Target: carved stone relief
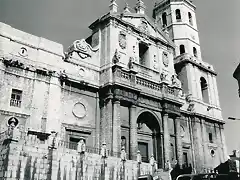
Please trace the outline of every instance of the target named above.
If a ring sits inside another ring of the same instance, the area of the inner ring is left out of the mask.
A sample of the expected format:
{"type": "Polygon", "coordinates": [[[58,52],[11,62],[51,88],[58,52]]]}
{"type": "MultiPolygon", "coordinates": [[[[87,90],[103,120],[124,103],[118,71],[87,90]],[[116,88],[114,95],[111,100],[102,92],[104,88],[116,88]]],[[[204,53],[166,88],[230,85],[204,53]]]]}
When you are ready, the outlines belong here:
{"type": "Polygon", "coordinates": [[[72,111],[74,115],[75,116],[79,118],[84,118],[86,116],[87,110],[85,105],[81,102],[77,102],[74,106],[72,111]]]}
{"type": "Polygon", "coordinates": [[[180,134],[181,138],[184,138],[185,134],[185,130],[183,126],[181,124],[180,129],[180,134]]]}
{"type": "Polygon", "coordinates": [[[85,76],[85,72],[86,73],[84,68],[80,68],[79,73],[80,76],[83,77],[85,76]]]}
{"type": "Polygon", "coordinates": [[[165,67],[168,67],[169,63],[169,59],[168,54],[167,52],[163,52],[162,56],[162,60],[165,67]]]}
{"type": "Polygon", "coordinates": [[[138,28],[144,33],[148,34],[149,32],[148,25],[146,21],[142,21],[138,28]]]}
{"type": "Polygon", "coordinates": [[[153,66],[154,70],[157,70],[158,66],[157,68],[157,62],[156,55],[154,55],[153,60],[153,66]]]}
{"type": "Polygon", "coordinates": [[[119,33],[119,45],[122,49],[126,49],[126,43],[127,45],[126,38],[126,33],[122,31],[119,33]]]}

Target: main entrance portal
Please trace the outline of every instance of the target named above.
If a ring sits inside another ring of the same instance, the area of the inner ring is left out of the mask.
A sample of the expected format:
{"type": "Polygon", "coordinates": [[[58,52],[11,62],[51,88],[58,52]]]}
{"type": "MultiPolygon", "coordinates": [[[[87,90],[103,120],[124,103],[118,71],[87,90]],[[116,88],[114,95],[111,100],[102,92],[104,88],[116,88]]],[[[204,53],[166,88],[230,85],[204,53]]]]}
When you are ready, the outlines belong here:
{"type": "Polygon", "coordinates": [[[150,157],[153,155],[155,160],[158,162],[158,167],[162,167],[162,156],[163,158],[162,149],[162,136],[160,127],[160,123],[156,117],[150,112],[142,112],[137,119],[138,129],[138,149],[140,150],[142,157],[142,161],[145,162],[149,162],[150,157]]]}

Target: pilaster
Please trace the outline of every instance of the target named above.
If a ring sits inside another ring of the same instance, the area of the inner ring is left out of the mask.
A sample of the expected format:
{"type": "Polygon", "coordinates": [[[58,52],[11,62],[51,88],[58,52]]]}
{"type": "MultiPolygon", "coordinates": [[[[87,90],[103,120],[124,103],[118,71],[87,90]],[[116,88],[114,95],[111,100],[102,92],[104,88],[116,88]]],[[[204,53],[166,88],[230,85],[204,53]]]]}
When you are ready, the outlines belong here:
{"type": "Polygon", "coordinates": [[[202,143],[204,156],[202,158],[204,161],[204,166],[208,168],[208,166],[210,166],[212,162],[209,162],[209,158],[206,157],[210,157],[209,156],[208,152],[209,154],[208,145],[208,140],[206,128],[205,120],[202,120],[201,126],[202,130],[202,138],[203,142],[202,143]]]}
{"type": "Polygon", "coordinates": [[[46,131],[49,132],[53,131],[58,132],[59,132],[61,128],[60,115],[61,97],[61,87],[60,87],[58,78],[54,77],[51,77],[50,83],[49,86],[49,94],[48,101],[47,118],[46,131]]]}
{"type": "Polygon", "coordinates": [[[112,135],[112,151],[115,152],[120,152],[121,150],[121,127],[120,110],[120,100],[116,99],[114,99],[113,102],[113,119],[112,130],[113,128],[112,135]]]}
{"type": "Polygon", "coordinates": [[[137,153],[138,149],[137,138],[137,122],[136,111],[136,107],[135,105],[131,105],[130,110],[130,156],[131,160],[136,160],[137,153]]]}
{"type": "Polygon", "coordinates": [[[164,135],[164,154],[165,164],[165,168],[167,167],[170,161],[170,137],[168,127],[168,113],[163,113],[163,119],[164,135]]]}
{"type": "Polygon", "coordinates": [[[179,165],[182,165],[183,161],[182,157],[183,153],[182,148],[182,141],[181,134],[180,129],[181,131],[180,122],[181,118],[180,117],[176,117],[175,119],[176,129],[176,138],[177,154],[177,158],[179,165]]]}
{"type": "Polygon", "coordinates": [[[101,135],[100,140],[101,144],[104,143],[106,143],[107,147],[107,149],[111,150],[112,148],[112,131],[113,133],[112,125],[113,111],[112,104],[112,100],[111,98],[107,98],[109,99],[102,100],[100,111],[100,123],[101,135]]]}
{"type": "Polygon", "coordinates": [[[201,172],[204,168],[204,163],[203,159],[204,157],[203,150],[202,137],[200,119],[199,119],[195,117],[192,120],[192,130],[193,140],[194,156],[195,154],[194,158],[195,166],[197,173],[201,172]]]}
{"type": "Polygon", "coordinates": [[[221,127],[222,126],[224,125],[220,125],[220,132],[221,136],[222,143],[223,155],[224,160],[225,162],[228,158],[227,150],[226,145],[225,138],[224,129],[222,128],[221,127]]]}

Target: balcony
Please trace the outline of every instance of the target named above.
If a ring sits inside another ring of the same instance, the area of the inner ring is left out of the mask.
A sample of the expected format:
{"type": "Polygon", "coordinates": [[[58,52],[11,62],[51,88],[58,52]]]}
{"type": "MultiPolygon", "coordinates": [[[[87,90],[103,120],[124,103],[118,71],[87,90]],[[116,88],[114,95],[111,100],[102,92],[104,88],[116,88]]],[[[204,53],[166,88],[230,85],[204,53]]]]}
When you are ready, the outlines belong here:
{"type": "Polygon", "coordinates": [[[176,100],[179,100],[180,94],[181,89],[172,86],[167,84],[166,82],[160,82],[160,77],[158,81],[156,80],[151,76],[149,75],[149,74],[154,74],[156,72],[149,72],[148,76],[150,77],[144,76],[140,75],[142,74],[137,74],[135,73],[140,67],[141,71],[143,67],[139,66],[136,67],[137,70],[135,72],[135,67],[134,69],[134,73],[131,73],[131,70],[130,72],[122,69],[115,69],[113,72],[113,82],[120,85],[130,87],[139,91],[144,94],[148,94],[150,96],[161,97],[165,97],[176,100]]]}
{"type": "Polygon", "coordinates": [[[21,101],[20,100],[12,99],[10,101],[10,106],[19,107],[20,109],[21,105],[21,101]]]}
{"type": "Polygon", "coordinates": [[[134,62],[133,61],[134,71],[135,71],[139,74],[137,75],[147,78],[157,81],[161,80],[160,79],[160,77],[159,72],[145,66],[138,64],[134,62]]]}

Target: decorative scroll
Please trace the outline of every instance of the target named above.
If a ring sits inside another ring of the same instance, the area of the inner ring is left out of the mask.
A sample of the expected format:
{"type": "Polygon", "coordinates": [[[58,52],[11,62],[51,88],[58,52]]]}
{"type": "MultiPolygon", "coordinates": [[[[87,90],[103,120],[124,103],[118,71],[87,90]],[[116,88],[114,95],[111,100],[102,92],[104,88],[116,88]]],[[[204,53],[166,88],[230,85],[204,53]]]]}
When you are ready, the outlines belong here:
{"type": "Polygon", "coordinates": [[[66,57],[64,58],[67,58],[71,56],[73,52],[77,52],[79,56],[83,59],[88,58],[86,57],[91,57],[93,52],[95,52],[99,50],[97,49],[93,49],[90,44],[89,44],[84,40],[86,39],[81,39],[83,40],[78,40],[74,41],[73,45],[70,46],[65,54],[66,57]]]}

